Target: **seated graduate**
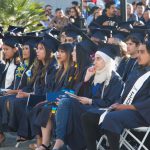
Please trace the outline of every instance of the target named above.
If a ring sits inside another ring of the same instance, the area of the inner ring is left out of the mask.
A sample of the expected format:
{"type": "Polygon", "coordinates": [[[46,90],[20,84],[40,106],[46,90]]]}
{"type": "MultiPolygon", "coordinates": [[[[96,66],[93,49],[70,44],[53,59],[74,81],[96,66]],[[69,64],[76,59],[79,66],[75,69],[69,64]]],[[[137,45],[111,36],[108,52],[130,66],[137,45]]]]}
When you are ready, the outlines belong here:
{"type": "Polygon", "coordinates": [[[119,150],[119,145],[120,135],[125,128],[129,129],[134,128],[145,126],[149,126],[150,124],[150,119],[148,115],[147,115],[150,111],[149,104],[150,106],[150,96],[149,92],[150,86],[150,43],[148,42],[147,42],[140,45],[138,51],[138,63],[139,65],[130,75],[123,90],[122,95],[118,103],[114,103],[110,108],[113,110],[104,115],[104,110],[98,110],[97,108],[97,113],[90,110],[84,114],[83,113],[82,119],[84,131],[87,147],[88,150],[96,150],[96,141],[98,136],[100,136],[98,132],[102,132],[107,135],[109,144],[111,150],[119,150]],[[103,115],[103,117],[99,116],[103,115]]]}
{"type": "MultiPolygon", "coordinates": [[[[36,55],[35,52],[34,48],[36,43],[36,40],[38,40],[38,38],[34,39],[33,37],[28,37],[28,42],[27,40],[24,44],[23,42],[22,52],[23,58],[23,62],[16,68],[15,73],[15,77],[13,87],[13,89],[6,91],[5,95],[2,97],[0,97],[0,105],[2,121],[2,124],[7,124],[8,115],[7,112],[7,107],[9,104],[9,100],[11,100],[16,97],[16,95],[19,91],[20,90],[29,84],[31,77],[31,68],[32,70],[34,60],[36,55]]],[[[22,38],[21,36],[20,38],[22,38]]],[[[24,36],[23,38],[25,38],[24,36]]]]}
{"type": "MultiPolygon", "coordinates": [[[[6,36],[2,37],[3,43],[2,47],[4,54],[5,62],[6,62],[5,66],[3,66],[4,68],[1,74],[0,84],[0,88],[3,89],[13,89],[15,74],[16,69],[19,64],[19,61],[17,61],[18,57],[18,51],[16,45],[19,42],[18,37],[11,36],[5,35],[6,36]]],[[[1,129],[0,136],[0,142],[1,144],[4,140],[5,138],[1,128],[0,131],[1,129]]],[[[0,106],[2,109],[1,104],[3,103],[0,103],[0,106]]],[[[5,93],[1,93],[3,97],[3,95],[5,93]]]]}
{"type": "MultiPolygon", "coordinates": [[[[90,60],[90,56],[87,50],[83,49],[83,47],[79,44],[77,44],[74,48],[72,54],[72,58],[74,63],[68,71],[68,75],[66,75],[66,81],[62,88],[64,88],[68,91],[72,91],[78,92],[78,90],[84,80],[86,69],[90,66],[91,62],[90,60]]],[[[35,129],[36,126],[41,127],[42,135],[42,145],[37,148],[38,150],[45,149],[48,147],[50,140],[51,134],[50,134],[52,129],[53,129],[54,124],[52,116],[53,111],[51,107],[51,105],[50,105],[46,107],[42,107],[41,110],[36,117],[34,129],[35,129]],[[47,116],[47,119],[41,119],[46,116],[47,116]]],[[[65,43],[67,44],[62,44],[62,47],[60,44],[59,50],[69,48],[65,46],[70,44],[65,43]]],[[[96,44],[93,45],[90,43],[91,46],[93,46],[96,44]]],[[[88,48],[91,50],[91,47],[88,48]]],[[[59,95],[58,96],[59,98],[59,95]]],[[[54,114],[53,115],[54,117],[54,114]]]]}
{"type": "MultiPolygon", "coordinates": [[[[80,118],[82,114],[91,108],[104,107],[108,107],[117,100],[120,96],[123,84],[123,83],[119,75],[114,71],[115,65],[114,59],[116,55],[120,53],[118,46],[108,44],[104,44],[102,48],[98,51],[96,52],[95,57],[94,66],[87,69],[86,75],[85,76],[84,81],[80,87],[77,94],[82,96],[80,96],[76,98],[62,98],[59,102],[59,103],[56,115],[56,141],[53,150],[63,149],[65,147],[64,144],[67,144],[73,150],[80,150],[85,148],[86,146],[85,147],[84,137],[82,131],[82,127],[80,118]]],[[[84,51],[84,46],[83,49],[84,51]]]]}
{"type": "Polygon", "coordinates": [[[125,43],[127,44],[127,52],[130,56],[124,67],[124,71],[122,75],[122,78],[124,82],[126,82],[128,78],[128,77],[130,74],[136,67],[138,65],[137,60],[138,48],[140,44],[140,43],[144,41],[145,35],[142,33],[143,32],[137,29],[133,29],[130,35],[125,39],[125,43]]]}
{"type": "MultiPolygon", "coordinates": [[[[9,101],[9,107],[8,112],[9,118],[7,122],[8,127],[14,131],[19,130],[20,126],[24,126],[24,129],[27,125],[28,127],[28,122],[23,120],[26,120],[26,114],[27,106],[29,103],[33,103],[33,105],[41,101],[46,99],[46,86],[50,76],[49,75],[49,74],[53,74],[54,77],[54,70],[56,70],[54,65],[55,61],[55,60],[52,56],[52,50],[56,51],[57,48],[59,43],[57,40],[52,37],[48,35],[45,35],[43,40],[38,43],[36,52],[37,56],[37,57],[34,63],[33,72],[29,85],[25,87],[20,91],[18,93],[14,99],[9,101]],[[23,123],[23,124],[20,123],[24,122],[23,123]],[[53,42],[53,46],[52,44],[53,42]]],[[[22,138],[18,138],[18,142],[19,141],[25,140],[22,138]]],[[[29,134],[27,132],[21,131],[24,132],[25,134],[29,134]]]]}
{"type": "Polygon", "coordinates": [[[18,54],[18,50],[16,46],[16,45],[19,41],[18,37],[5,35],[2,40],[3,40],[3,44],[2,47],[4,54],[5,61],[6,63],[4,71],[2,73],[0,84],[0,88],[7,89],[12,89],[13,87],[14,77],[15,71],[17,67],[18,64],[19,66],[18,56],[19,56],[18,54]]]}

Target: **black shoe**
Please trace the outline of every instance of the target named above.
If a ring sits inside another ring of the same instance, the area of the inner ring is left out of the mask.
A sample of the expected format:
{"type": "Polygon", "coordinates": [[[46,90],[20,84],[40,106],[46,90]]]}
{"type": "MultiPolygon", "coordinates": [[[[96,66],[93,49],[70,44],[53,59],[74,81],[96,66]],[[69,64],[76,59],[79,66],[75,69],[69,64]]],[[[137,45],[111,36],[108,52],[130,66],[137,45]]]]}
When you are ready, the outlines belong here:
{"type": "Polygon", "coordinates": [[[50,150],[51,145],[47,146],[43,144],[39,145],[44,148],[46,150],[50,150]]]}

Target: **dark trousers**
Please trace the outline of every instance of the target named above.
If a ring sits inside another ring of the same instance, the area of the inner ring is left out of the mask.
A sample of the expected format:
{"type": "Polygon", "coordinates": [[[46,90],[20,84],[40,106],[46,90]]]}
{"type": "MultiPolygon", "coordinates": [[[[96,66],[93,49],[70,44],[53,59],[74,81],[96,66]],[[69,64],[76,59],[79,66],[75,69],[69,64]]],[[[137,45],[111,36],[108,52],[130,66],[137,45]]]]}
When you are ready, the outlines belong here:
{"type": "Polygon", "coordinates": [[[145,126],[149,126],[137,111],[127,110],[123,110],[121,111],[113,111],[107,114],[101,125],[98,125],[100,114],[101,113],[97,114],[91,112],[87,112],[82,115],[82,120],[84,131],[84,133],[88,150],[96,150],[96,140],[100,130],[100,132],[102,132],[107,135],[109,144],[111,149],[112,150],[118,150],[119,148],[119,141],[121,132],[126,128],[128,129],[140,127],[145,126]]]}
{"type": "Polygon", "coordinates": [[[89,113],[91,112],[87,112],[83,114],[82,117],[83,130],[84,132],[86,144],[88,150],[96,150],[96,141],[98,137],[99,137],[101,133],[98,131],[100,131],[98,127],[99,118],[99,114],[89,113]]]}
{"type": "Polygon", "coordinates": [[[96,150],[96,140],[98,140],[101,136],[102,134],[106,134],[108,138],[108,140],[111,150],[119,150],[119,143],[120,135],[106,130],[101,130],[98,125],[100,115],[98,114],[96,114],[89,112],[82,114],[82,121],[83,127],[87,148],[89,150],[96,150]]]}

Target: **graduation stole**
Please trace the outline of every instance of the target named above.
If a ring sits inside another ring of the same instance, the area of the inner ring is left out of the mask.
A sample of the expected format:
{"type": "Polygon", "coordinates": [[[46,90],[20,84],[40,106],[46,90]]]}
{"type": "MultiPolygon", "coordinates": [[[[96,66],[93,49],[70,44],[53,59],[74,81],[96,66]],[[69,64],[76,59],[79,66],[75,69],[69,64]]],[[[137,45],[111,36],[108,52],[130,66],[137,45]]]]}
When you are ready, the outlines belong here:
{"type": "Polygon", "coordinates": [[[137,93],[141,88],[145,82],[149,77],[150,75],[150,71],[147,72],[139,78],[137,80],[130,91],[125,100],[123,103],[123,104],[130,105],[132,104],[134,98],[137,93]]]}
{"type": "Polygon", "coordinates": [[[76,63],[74,66],[75,70],[73,74],[70,75],[68,81],[71,82],[73,78],[75,81],[77,77],[76,72],[78,65],[76,63]]]}
{"type": "MultiPolygon", "coordinates": [[[[122,103],[126,105],[131,105],[133,101],[135,96],[137,93],[141,88],[145,82],[150,76],[150,71],[147,72],[137,79],[137,80],[134,84],[132,88],[126,98],[124,102],[122,103]]],[[[104,112],[105,113],[102,113],[101,117],[100,115],[99,124],[101,124],[102,123],[106,115],[111,111],[111,107],[107,108],[104,112]]]]}

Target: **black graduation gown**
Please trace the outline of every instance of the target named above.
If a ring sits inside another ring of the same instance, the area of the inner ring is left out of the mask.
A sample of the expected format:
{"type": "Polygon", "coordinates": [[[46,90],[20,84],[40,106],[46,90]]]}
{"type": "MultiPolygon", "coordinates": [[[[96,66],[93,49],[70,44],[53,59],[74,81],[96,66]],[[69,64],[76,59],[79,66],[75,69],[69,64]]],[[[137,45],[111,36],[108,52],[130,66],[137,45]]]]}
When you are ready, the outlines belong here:
{"type": "Polygon", "coordinates": [[[0,63],[0,82],[2,77],[2,73],[4,70],[5,66],[4,62],[3,64],[1,60],[0,63]]]}
{"type": "MultiPolygon", "coordinates": [[[[27,87],[23,88],[23,91],[28,92],[34,92],[34,94],[32,94],[31,93],[30,98],[15,98],[12,100],[10,100],[10,109],[8,125],[11,129],[15,130],[19,130],[23,125],[24,128],[28,128],[28,123],[27,112],[30,107],[31,106],[27,106],[27,104],[33,105],[32,102],[45,100],[46,98],[46,90],[45,81],[41,82],[40,77],[42,72],[40,71],[43,69],[39,68],[39,71],[34,83],[35,84],[29,84],[27,87]]],[[[28,132],[26,130],[25,133],[27,136],[28,132]]],[[[25,131],[22,131],[20,132],[24,132],[25,131]]],[[[54,67],[55,66],[51,67],[54,68],[54,67]]],[[[49,75],[45,76],[48,77],[48,76],[49,75]]]]}
{"type": "Polygon", "coordinates": [[[124,70],[129,60],[130,59],[128,59],[124,57],[119,64],[116,71],[122,78],[124,70]]]}
{"type": "Polygon", "coordinates": [[[136,68],[138,64],[137,63],[137,59],[135,58],[130,58],[126,64],[124,70],[122,77],[122,79],[125,83],[126,81],[128,78],[128,77],[130,74],[134,69],[135,68],[136,68]]]}
{"type": "Polygon", "coordinates": [[[24,63],[23,65],[19,65],[16,70],[15,72],[14,87],[13,89],[15,90],[20,89],[22,89],[28,85],[30,79],[28,78],[32,78],[27,76],[27,71],[31,70],[31,75],[32,73],[32,67],[31,66],[27,67],[24,63]],[[22,70],[23,71],[18,71],[21,70],[22,68],[22,70]],[[22,67],[23,68],[24,68],[23,70],[22,67]]]}
{"type": "MultiPolygon", "coordinates": [[[[127,110],[113,111],[108,113],[105,117],[101,125],[100,124],[101,129],[104,129],[112,132],[117,134],[121,134],[123,130],[123,129],[128,128],[126,129],[136,128],[144,126],[149,126],[150,122],[150,118],[148,114],[150,113],[150,76],[144,83],[133,99],[132,104],[133,105],[135,106],[137,110],[136,111],[132,110],[127,110]]],[[[150,71],[150,67],[137,67],[130,75],[125,85],[124,91],[119,101],[117,102],[122,104],[130,91],[137,80],[140,77],[148,71],[150,71]]],[[[100,115],[104,112],[97,109],[97,113],[100,115]]]]}
{"type": "MultiPolygon", "coordinates": [[[[30,70],[31,70],[31,71],[32,73],[32,68],[31,66],[27,67],[24,65],[19,65],[16,69],[15,74],[15,78],[13,84],[13,90],[23,89],[24,87],[28,86],[30,78],[31,77],[27,76],[26,72],[30,70]]],[[[7,124],[8,118],[7,105],[7,101],[15,99],[16,95],[17,94],[13,94],[11,95],[0,97],[0,106],[1,112],[2,124],[5,125],[7,124]]]]}
{"type": "Polygon", "coordinates": [[[92,105],[84,105],[78,102],[77,100],[73,99],[68,99],[69,102],[70,100],[70,106],[71,108],[69,112],[69,116],[68,120],[67,127],[65,142],[67,144],[71,147],[72,150],[80,150],[86,147],[85,145],[82,126],[81,123],[81,115],[85,112],[91,108],[107,107],[111,105],[113,103],[120,98],[120,95],[123,87],[123,83],[119,75],[114,72],[112,73],[112,77],[108,86],[104,89],[103,98],[101,98],[102,94],[102,90],[103,90],[102,85],[93,96],[92,92],[92,82],[87,82],[82,84],[82,86],[80,86],[80,89],[78,95],[80,95],[91,98],[93,99],[92,105]]]}
{"type": "MultiPolygon", "coordinates": [[[[56,82],[54,86],[52,87],[56,87],[52,89],[54,93],[55,92],[57,92],[59,93],[55,93],[58,94],[60,93],[58,91],[62,90],[60,89],[72,90],[78,92],[78,88],[80,87],[82,82],[83,82],[85,75],[87,67],[83,68],[81,72],[80,77],[76,78],[77,68],[73,66],[72,66],[64,76],[60,82],[56,82]]],[[[41,133],[40,132],[41,127],[46,127],[48,120],[50,116],[49,113],[50,115],[51,110],[53,105],[42,105],[35,108],[34,107],[32,114],[34,114],[36,116],[34,120],[34,124],[32,130],[33,136],[41,133]]],[[[58,96],[59,98],[59,95],[58,96]]]]}
{"type": "MultiPolygon", "coordinates": [[[[14,62],[13,62],[14,60],[12,60],[11,62],[9,62],[5,65],[5,68],[3,69],[3,72],[1,73],[0,88],[5,88],[5,83],[6,81],[5,80],[6,80],[6,74],[7,74],[8,69],[10,69],[10,64],[12,64],[16,66],[16,68],[14,72],[11,72],[11,76],[13,76],[15,78],[15,72],[16,72],[16,70],[19,65],[19,64],[16,65],[16,64],[14,64],[14,62]],[[7,66],[7,65],[9,65],[7,66]],[[9,63],[9,64],[8,64],[9,63]],[[7,67],[7,68],[6,67],[7,67]]],[[[7,87],[7,89],[13,89],[14,86],[14,80],[11,83],[9,87],[7,87]]],[[[4,67],[4,66],[3,67],[4,67]]]]}

